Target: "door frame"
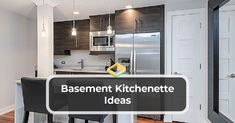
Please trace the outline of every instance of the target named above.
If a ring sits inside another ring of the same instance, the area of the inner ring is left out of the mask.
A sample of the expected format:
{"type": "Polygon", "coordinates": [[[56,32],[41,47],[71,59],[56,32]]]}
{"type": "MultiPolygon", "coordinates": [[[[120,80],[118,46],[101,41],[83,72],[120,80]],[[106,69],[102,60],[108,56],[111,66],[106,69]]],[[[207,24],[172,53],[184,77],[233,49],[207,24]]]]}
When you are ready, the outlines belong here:
{"type": "Polygon", "coordinates": [[[227,123],[234,123],[224,115],[223,114],[219,112],[219,8],[231,0],[209,0],[208,3],[208,117],[211,122],[216,123],[222,123],[220,122],[227,123]]]}
{"type": "MultiPolygon", "coordinates": [[[[201,72],[200,76],[202,76],[199,81],[201,81],[200,86],[202,88],[201,93],[201,106],[199,107],[202,111],[202,113],[200,114],[202,117],[201,121],[205,121],[207,119],[206,112],[207,112],[206,110],[207,104],[206,106],[207,85],[207,51],[206,32],[206,9],[204,8],[200,8],[198,9],[183,10],[175,11],[171,11],[167,12],[166,21],[166,33],[165,37],[166,41],[165,46],[165,62],[166,60],[165,69],[166,67],[165,72],[167,74],[172,74],[172,32],[172,23],[173,25],[172,17],[175,16],[183,15],[196,14],[194,13],[200,14],[201,28],[201,33],[200,31],[201,37],[201,38],[199,46],[200,48],[198,57],[199,56],[200,56],[199,59],[201,66],[201,72]]],[[[168,121],[170,121],[170,119],[165,119],[168,121]]],[[[171,120],[173,120],[173,117],[171,117],[171,120]]]]}

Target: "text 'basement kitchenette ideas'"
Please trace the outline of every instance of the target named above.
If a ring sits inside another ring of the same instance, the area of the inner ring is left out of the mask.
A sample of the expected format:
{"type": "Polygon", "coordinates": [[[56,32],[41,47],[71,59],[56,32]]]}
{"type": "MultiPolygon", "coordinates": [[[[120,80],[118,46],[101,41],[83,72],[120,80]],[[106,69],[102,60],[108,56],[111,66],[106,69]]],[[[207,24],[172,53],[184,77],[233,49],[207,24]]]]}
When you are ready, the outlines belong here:
{"type": "MultiPolygon", "coordinates": [[[[114,90],[115,90],[116,93],[173,93],[174,91],[174,87],[172,86],[163,85],[157,86],[140,86],[136,84],[132,86],[131,86],[123,84],[121,85],[116,85],[114,90]]],[[[75,86],[61,85],[61,92],[64,93],[111,93],[113,92],[113,88],[111,85],[105,86],[75,86]]],[[[109,97],[105,96],[104,99],[104,104],[131,104],[131,98],[116,98],[113,96],[109,97]]]]}

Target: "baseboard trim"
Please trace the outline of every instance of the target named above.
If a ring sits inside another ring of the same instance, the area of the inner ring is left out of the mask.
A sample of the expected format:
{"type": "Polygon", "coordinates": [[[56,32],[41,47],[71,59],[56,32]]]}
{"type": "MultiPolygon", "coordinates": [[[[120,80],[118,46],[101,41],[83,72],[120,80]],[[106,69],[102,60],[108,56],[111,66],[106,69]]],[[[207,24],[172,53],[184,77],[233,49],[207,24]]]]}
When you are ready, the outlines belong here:
{"type": "Polygon", "coordinates": [[[2,115],[10,112],[14,110],[15,109],[15,105],[13,105],[0,109],[0,115],[2,115]]]}

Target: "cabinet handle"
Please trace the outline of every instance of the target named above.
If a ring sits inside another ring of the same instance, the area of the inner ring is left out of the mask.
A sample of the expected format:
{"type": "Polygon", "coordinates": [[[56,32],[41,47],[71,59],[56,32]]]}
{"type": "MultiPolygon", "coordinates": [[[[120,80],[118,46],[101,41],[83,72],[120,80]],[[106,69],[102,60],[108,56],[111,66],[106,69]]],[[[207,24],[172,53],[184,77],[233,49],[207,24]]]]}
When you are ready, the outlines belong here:
{"type": "Polygon", "coordinates": [[[77,37],[75,37],[75,48],[77,48],[77,37]]]}
{"type": "Polygon", "coordinates": [[[100,26],[98,31],[100,31],[102,26],[101,23],[102,23],[102,19],[103,18],[99,17],[100,21],[100,26]]]}
{"type": "Polygon", "coordinates": [[[134,50],[134,54],[133,58],[134,64],[134,74],[136,74],[136,50],[134,50]]]}
{"type": "Polygon", "coordinates": [[[137,28],[138,20],[136,18],[135,21],[134,32],[137,32],[137,28]]]}
{"type": "Polygon", "coordinates": [[[140,25],[139,30],[142,31],[143,29],[143,22],[140,18],[140,25]]]}
{"type": "Polygon", "coordinates": [[[75,41],[76,45],[76,48],[78,48],[78,40],[76,35],[76,43],[75,41]]]}

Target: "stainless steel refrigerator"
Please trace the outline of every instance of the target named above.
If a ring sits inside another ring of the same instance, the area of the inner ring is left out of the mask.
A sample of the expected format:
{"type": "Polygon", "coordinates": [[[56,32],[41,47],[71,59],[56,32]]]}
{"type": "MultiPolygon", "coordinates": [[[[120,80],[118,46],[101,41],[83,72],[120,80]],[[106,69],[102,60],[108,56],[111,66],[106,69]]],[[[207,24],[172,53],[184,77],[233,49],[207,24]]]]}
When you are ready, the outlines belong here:
{"type": "Polygon", "coordinates": [[[161,56],[160,53],[161,48],[160,43],[160,32],[155,32],[157,33],[147,33],[131,34],[127,34],[115,35],[115,59],[116,63],[120,63],[126,66],[127,66],[127,71],[131,74],[160,74],[160,60],[161,56]]]}

